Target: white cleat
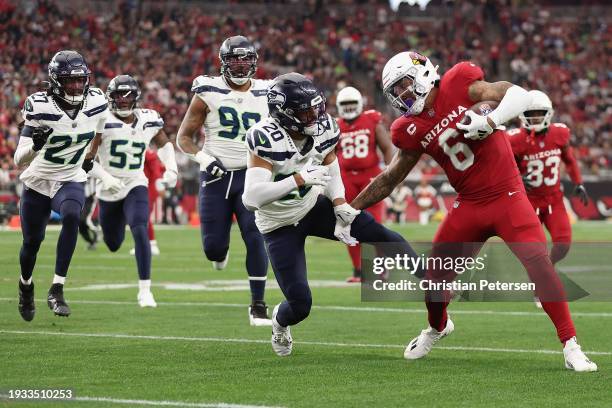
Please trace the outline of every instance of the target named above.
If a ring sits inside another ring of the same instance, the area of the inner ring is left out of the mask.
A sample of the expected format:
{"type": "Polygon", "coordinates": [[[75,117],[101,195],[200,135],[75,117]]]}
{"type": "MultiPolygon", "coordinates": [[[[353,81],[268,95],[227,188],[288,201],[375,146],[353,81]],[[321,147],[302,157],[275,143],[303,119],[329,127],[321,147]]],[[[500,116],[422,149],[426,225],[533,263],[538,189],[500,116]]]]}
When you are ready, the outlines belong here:
{"type": "Polygon", "coordinates": [[[290,355],[292,351],[292,339],[290,331],[290,327],[284,327],[278,324],[276,320],[276,315],[278,311],[280,304],[275,307],[273,311],[272,322],[272,333],[271,342],[273,350],[277,355],[282,357],[290,355]]]}
{"type": "Polygon", "coordinates": [[[404,358],[410,360],[418,359],[424,357],[429,353],[436,342],[442,338],[452,333],[454,329],[454,325],[450,317],[448,317],[446,327],[440,332],[433,328],[429,327],[421,332],[419,336],[415,338],[409,343],[404,352],[404,358]]]}
{"type": "Polygon", "coordinates": [[[543,309],[543,307],[538,297],[534,297],[534,301],[535,305],[538,309],[543,309]]]}
{"type": "Polygon", "coordinates": [[[151,291],[139,291],[137,296],[138,302],[140,307],[150,307],[154,308],[158,306],[155,300],[151,291]]]}
{"type": "Polygon", "coordinates": [[[581,347],[577,342],[576,336],[566,342],[563,351],[566,368],[578,372],[594,372],[598,370],[597,365],[593,362],[582,352],[581,347]]]}
{"type": "Polygon", "coordinates": [[[226,256],[224,260],[220,261],[212,261],[213,268],[217,270],[221,270],[225,269],[228,263],[229,258],[229,254],[226,254],[226,256]]]}
{"type": "Polygon", "coordinates": [[[251,326],[272,326],[272,320],[268,316],[268,309],[264,301],[258,301],[248,307],[249,322],[251,326]]]}
{"type": "MultiPolygon", "coordinates": [[[[151,254],[152,256],[156,256],[160,255],[160,251],[156,241],[150,241],[151,254]]],[[[135,248],[132,248],[129,253],[131,254],[129,255],[135,256],[135,248]]]]}

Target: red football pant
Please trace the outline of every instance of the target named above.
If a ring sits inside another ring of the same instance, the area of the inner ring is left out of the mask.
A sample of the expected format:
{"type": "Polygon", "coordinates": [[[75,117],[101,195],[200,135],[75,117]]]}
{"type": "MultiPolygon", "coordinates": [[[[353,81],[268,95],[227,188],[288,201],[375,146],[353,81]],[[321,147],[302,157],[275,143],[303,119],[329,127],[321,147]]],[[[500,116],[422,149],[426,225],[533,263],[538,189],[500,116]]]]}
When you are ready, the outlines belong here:
{"type": "MultiPolygon", "coordinates": [[[[369,169],[365,169],[360,171],[342,171],[341,174],[343,183],[345,187],[345,198],[349,203],[356,198],[359,193],[369,184],[371,180],[377,176],[381,171],[378,166],[369,169]]],[[[348,251],[354,268],[357,272],[361,270],[361,257],[360,244],[353,246],[347,246],[348,251]]],[[[374,218],[378,223],[382,222],[384,207],[383,201],[376,204],[366,209],[374,218]]]]}
{"type": "Polygon", "coordinates": [[[568,214],[563,201],[563,196],[550,200],[550,205],[540,205],[535,199],[531,200],[533,207],[541,222],[547,229],[550,233],[553,244],[550,254],[552,263],[555,264],[564,258],[569,251],[571,244],[572,231],[568,214]]]}
{"type": "MultiPolygon", "coordinates": [[[[484,242],[489,238],[496,235],[504,240],[526,269],[530,279],[536,285],[536,294],[540,298],[543,308],[555,325],[559,339],[564,342],[573,337],[576,333],[565,297],[564,287],[555,271],[547,252],[546,239],[541,225],[525,193],[521,191],[510,196],[506,193],[485,202],[479,201],[458,200],[440,226],[434,238],[434,254],[440,243],[476,243],[472,245],[466,245],[458,256],[475,256],[484,242]]],[[[450,297],[449,291],[427,291],[426,302],[430,326],[440,331],[446,326],[447,315],[446,310],[450,297]]],[[[432,276],[436,272],[428,271],[428,278],[436,280],[440,277],[432,276]]],[[[451,280],[456,276],[453,272],[453,276],[445,276],[446,281],[451,280]]]]}

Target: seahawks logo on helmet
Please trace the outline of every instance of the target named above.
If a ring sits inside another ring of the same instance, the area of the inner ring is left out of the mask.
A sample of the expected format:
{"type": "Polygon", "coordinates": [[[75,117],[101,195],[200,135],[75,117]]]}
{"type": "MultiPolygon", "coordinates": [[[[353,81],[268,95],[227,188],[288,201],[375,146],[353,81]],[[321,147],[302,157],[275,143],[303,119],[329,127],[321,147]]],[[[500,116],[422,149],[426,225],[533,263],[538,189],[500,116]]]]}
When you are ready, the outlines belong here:
{"type": "Polygon", "coordinates": [[[272,90],[267,91],[267,103],[270,104],[277,105],[281,107],[285,104],[286,100],[286,95],[280,92],[272,90]]]}

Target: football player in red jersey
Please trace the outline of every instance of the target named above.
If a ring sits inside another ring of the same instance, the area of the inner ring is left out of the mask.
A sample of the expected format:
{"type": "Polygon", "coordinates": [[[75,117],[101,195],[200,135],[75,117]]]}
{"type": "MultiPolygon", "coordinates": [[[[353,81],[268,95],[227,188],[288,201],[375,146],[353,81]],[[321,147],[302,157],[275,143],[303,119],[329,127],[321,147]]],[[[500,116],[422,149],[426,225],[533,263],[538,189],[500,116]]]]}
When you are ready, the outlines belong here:
{"type": "MultiPolygon", "coordinates": [[[[450,182],[458,194],[457,200],[434,236],[434,257],[440,247],[448,248],[453,243],[475,243],[454,246],[471,248],[466,256],[475,256],[483,242],[493,235],[501,237],[510,247],[525,267],[542,302],[543,308],[554,324],[562,344],[566,368],[578,371],[597,371],[597,366],[587,358],[578,345],[563,286],[549,258],[543,229],[529,202],[517,168],[509,141],[503,132],[493,130],[498,126],[517,116],[530,106],[532,96],[522,88],[505,81],[491,83],[484,80],[484,74],[480,67],[470,62],[460,62],[447,71],[441,79],[430,60],[416,52],[401,52],[388,61],[383,70],[383,91],[393,105],[404,113],[391,126],[392,141],[399,150],[388,167],[367,186],[350,205],[358,209],[367,208],[389,195],[395,186],[402,182],[424,152],[430,155],[445,171],[450,182]],[[498,107],[482,116],[468,109],[473,105],[485,101],[499,101],[498,107]],[[470,122],[458,123],[465,116],[470,122]]],[[[451,294],[447,291],[427,291],[426,298],[429,327],[409,343],[404,353],[406,359],[424,358],[438,340],[452,332],[455,327],[445,311],[451,294]]],[[[441,281],[437,271],[428,271],[426,277],[435,282],[441,281]]],[[[443,278],[453,280],[457,275],[452,271],[443,278]]]]}
{"type": "MultiPolygon", "coordinates": [[[[339,117],[337,121],[341,132],[336,154],[338,158],[343,182],[345,187],[347,201],[353,200],[370,182],[374,178],[381,172],[380,165],[380,159],[377,153],[377,147],[381,151],[385,164],[389,164],[393,156],[394,149],[388,133],[381,120],[383,115],[374,109],[363,112],[363,99],[361,93],[355,87],[346,87],[338,92],[336,99],[336,105],[339,117]]],[[[352,246],[347,246],[353,265],[353,276],[348,278],[346,282],[361,282],[361,253],[359,244],[352,246]]],[[[378,223],[382,222],[384,206],[382,201],[366,209],[375,219],[378,223]]]]}
{"type": "Polygon", "coordinates": [[[580,199],[584,205],[588,205],[588,196],[582,183],[582,179],[578,165],[570,145],[570,129],[563,123],[551,123],[554,112],[552,103],[546,94],[540,91],[534,90],[529,92],[532,96],[532,102],[529,108],[519,116],[522,124],[521,128],[507,131],[519,169],[523,178],[528,197],[542,224],[544,224],[550,233],[553,244],[550,255],[553,264],[564,258],[569,250],[571,242],[571,228],[569,218],[563,202],[563,193],[560,186],[560,163],[563,162],[570,178],[576,186],[574,192],[580,199]]]}

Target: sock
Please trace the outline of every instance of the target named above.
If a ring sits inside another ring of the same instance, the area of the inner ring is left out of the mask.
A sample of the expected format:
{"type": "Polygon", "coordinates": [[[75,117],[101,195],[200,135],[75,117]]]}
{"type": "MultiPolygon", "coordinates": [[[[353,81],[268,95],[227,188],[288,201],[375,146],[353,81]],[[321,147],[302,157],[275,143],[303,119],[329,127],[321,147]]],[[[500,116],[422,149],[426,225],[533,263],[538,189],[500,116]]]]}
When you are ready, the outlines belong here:
{"type": "MultiPolygon", "coordinates": [[[[353,266],[354,270],[360,270],[361,268],[361,252],[360,245],[356,245],[354,246],[349,246],[347,247],[353,266]]],[[[359,275],[353,275],[356,276],[361,276],[359,275]]]]}
{"type": "Polygon", "coordinates": [[[563,345],[566,341],[576,336],[576,331],[569,311],[568,302],[541,302],[542,306],[544,310],[552,321],[556,328],[558,337],[563,345]]]}
{"type": "Polygon", "coordinates": [[[430,326],[438,331],[442,331],[446,327],[447,317],[447,308],[450,298],[448,291],[441,292],[428,292],[426,295],[426,305],[428,312],[428,321],[430,326]]]}
{"type": "Polygon", "coordinates": [[[151,246],[147,236],[146,225],[136,225],[131,227],[132,234],[134,239],[136,260],[139,278],[141,280],[150,280],[151,266],[151,246]]]}
{"type": "Polygon", "coordinates": [[[30,276],[31,277],[26,280],[24,280],[23,277],[20,277],[20,280],[22,284],[26,285],[30,285],[32,282],[32,277],[30,276]]]}
{"type": "Polygon", "coordinates": [[[148,280],[139,280],[139,291],[143,291],[145,292],[150,291],[151,285],[151,281],[150,279],[148,280]]]}
{"type": "Polygon", "coordinates": [[[251,293],[252,299],[252,303],[255,303],[257,301],[264,301],[264,296],[267,276],[259,277],[253,276],[249,276],[249,282],[251,293]]]}
{"type": "Polygon", "coordinates": [[[150,246],[157,246],[157,242],[154,238],[153,240],[150,240],[150,246]]]}
{"type": "Polygon", "coordinates": [[[65,283],[66,277],[55,274],[53,280],[53,284],[59,284],[64,285],[65,283]]]}

